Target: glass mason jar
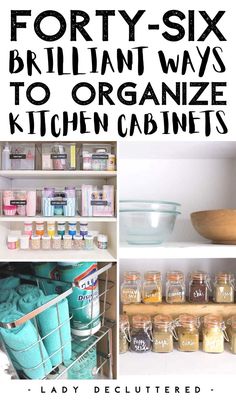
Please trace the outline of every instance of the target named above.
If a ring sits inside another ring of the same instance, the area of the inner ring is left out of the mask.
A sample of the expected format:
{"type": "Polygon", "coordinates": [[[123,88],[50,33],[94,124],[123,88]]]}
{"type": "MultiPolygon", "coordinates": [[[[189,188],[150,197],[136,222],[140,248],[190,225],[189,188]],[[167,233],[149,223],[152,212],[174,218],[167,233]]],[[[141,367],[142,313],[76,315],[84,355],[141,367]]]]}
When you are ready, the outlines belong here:
{"type": "Polygon", "coordinates": [[[210,279],[208,274],[204,272],[199,271],[195,271],[195,272],[190,273],[189,292],[189,301],[193,303],[205,303],[209,302],[209,294],[211,290],[210,283],[210,279]]]}
{"type": "Polygon", "coordinates": [[[119,326],[119,353],[124,353],[128,351],[130,338],[130,329],[129,320],[127,315],[123,314],[124,315],[120,315],[119,326]]]}
{"type": "Polygon", "coordinates": [[[133,271],[129,271],[131,272],[125,272],[124,275],[124,280],[122,284],[121,285],[121,300],[122,304],[132,304],[132,303],[136,304],[141,302],[141,278],[140,273],[133,271]]]}
{"type": "Polygon", "coordinates": [[[175,336],[175,334],[172,320],[171,316],[167,315],[159,314],[154,317],[153,324],[153,343],[152,350],[153,352],[164,353],[172,352],[173,350],[173,336],[175,336]]]}
{"type": "Polygon", "coordinates": [[[228,328],[227,330],[229,338],[230,350],[233,354],[236,354],[236,315],[232,315],[227,322],[228,328]]]}
{"type": "Polygon", "coordinates": [[[140,314],[138,315],[134,315],[132,318],[130,337],[130,350],[134,352],[143,353],[151,350],[152,346],[152,326],[151,319],[149,316],[140,314]]]}
{"type": "Polygon", "coordinates": [[[171,272],[167,272],[166,277],[166,302],[171,304],[174,303],[184,303],[185,301],[185,292],[186,292],[185,288],[184,275],[182,272],[178,271],[173,271],[171,272]]]}
{"type": "Polygon", "coordinates": [[[178,319],[177,318],[176,324],[178,328],[177,330],[178,338],[178,350],[180,351],[187,352],[191,352],[198,351],[199,349],[199,322],[198,318],[192,315],[188,314],[181,314],[178,319]]]}
{"type": "Polygon", "coordinates": [[[217,303],[233,303],[234,301],[234,297],[235,285],[234,276],[232,273],[220,272],[215,275],[214,290],[213,300],[217,303]]]}
{"type": "Polygon", "coordinates": [[[150,272],[146,272],[144,276],[144,280],[142,288],[142,299],[145,304],[154,304],[161,303],[162,301],[162,289],[161,274],[160,272],[152,271],[148,271],[150,272]]]}
{"type": "Polygon", "coordinates": [[[225,330],[226,328],[223,320],[221,316],[219,315],[214,315],[210,314],[203,317],[203,330],[202,328],[203,335],[203,351],[209,353],[222,353],[224,350],[224,339],[229,340],[227,334],[225,330]]]}

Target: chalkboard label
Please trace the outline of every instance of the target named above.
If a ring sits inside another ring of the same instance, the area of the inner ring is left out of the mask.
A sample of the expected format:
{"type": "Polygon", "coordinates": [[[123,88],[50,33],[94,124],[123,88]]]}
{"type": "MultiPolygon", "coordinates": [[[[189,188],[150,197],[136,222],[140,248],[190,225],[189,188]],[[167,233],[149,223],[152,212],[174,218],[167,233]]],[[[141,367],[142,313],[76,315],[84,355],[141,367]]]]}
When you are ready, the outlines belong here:
{"type": "Polygon", "coordinates": [[[14,160],[15,159],[26,159],[26,154],[10,154],[10,159],[14,160]]]}
{"type": "Polygon", "coordinates": [[[106,206],[108,205],[108,201],[104,200],[92,200],[91,203],[92,206],[106,206]]]}
{"type": "Polygon", "coordinates": [[[67,154],[51,154],[51,159],[57,159],[55,160],[60,159],[67,159],[67,154]]]}
{"type": "Polygon", "coordinates": [[[25,206],[27,203],[27,201],[25,200],[11,200],[10,203],[10,205],[25,206]]]}

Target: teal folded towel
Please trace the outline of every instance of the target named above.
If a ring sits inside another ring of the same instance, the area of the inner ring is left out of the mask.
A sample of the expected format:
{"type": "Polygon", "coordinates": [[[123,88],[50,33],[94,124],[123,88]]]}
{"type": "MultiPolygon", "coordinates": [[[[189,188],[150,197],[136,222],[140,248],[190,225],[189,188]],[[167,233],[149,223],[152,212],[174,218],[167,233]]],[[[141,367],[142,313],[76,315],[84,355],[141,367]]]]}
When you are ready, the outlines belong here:
{"type": "MultiPolygon", "coordinates": [[[[38,322],[40,329],[40,333],[42,338],[58,327],[60,324],[64,323],[61,328],[46,337],[43,341],[46,349],[49,355],[53,366],[57,366],[65,360],[71,359],[71,333],[69,317],[69,312],[68,303],[67,299],[64,299],[57,304],[51,307],[38,315],[38,322]],[[61,345],[65,345],[63,349],[61,351],[61,345]],[[55,356],[51,356],[51,355],[56,352],[55,356]],[[56,311],[58,306],[58,312],[56,311]]],[[[38,303],[38,307],[58,296],[55,294],[41,297],[38,303]]]]}
{"type": "Polygon", "coordinates": [[[23,296],[27,294],[33,290],[33,289],[37,288],[36,285],[28,284],[23,284],[19,285],[16,289],[17,293],[21,296],[23,296]]]}
{"type": "MultiPolygon", "coordinates": [[[[48,359],[48,354],[41,339],[38,339],[38,335],[36,329],[30,320],[21,325],[10,329],[0,327],[0,333],[7,347],[9,347],[12,354],[15,360],[22,368],[27,377],[31,379],[41,379],[51,372],[52,366],[49,358],[46,362],[47,357],[48,359]]],[[[3,317],[2,322],[6,323],[17,320],[23,316],[23,314],[19,312],[13,312],[3,317]]]]}
{"type": "Polygon", "coordinates": [[[6,277],[8,278],[0,279],[0,290],[13,289],[19,286],[20,284],[20,279],[16,277],[6,277]]]}
{"type": "Polygon", "coordinates": [[[0,304],[0,322],[1,320],[5,315],[9,314],[17,309],[16,308],[16,307],[14,303],[9,302],[5,302],[0,304]]]}
{"type": "Polygon", "coordinates": [[[18,306],[19,310],[26,314],[36,309],[37,308],[37,304],[40,298],[40,297],[44,296],[43,292],[39,288],[35,286],[30,292],[20,298],[18,302],[18,306]]]}
{"type": "Polygon", "coordinates": [[[9,289],[1,290],[0,288],[0,303],[5,302],[11,302],[15,304],[16,305],[20,297],[18,293],[13,289],[9,289]]]}

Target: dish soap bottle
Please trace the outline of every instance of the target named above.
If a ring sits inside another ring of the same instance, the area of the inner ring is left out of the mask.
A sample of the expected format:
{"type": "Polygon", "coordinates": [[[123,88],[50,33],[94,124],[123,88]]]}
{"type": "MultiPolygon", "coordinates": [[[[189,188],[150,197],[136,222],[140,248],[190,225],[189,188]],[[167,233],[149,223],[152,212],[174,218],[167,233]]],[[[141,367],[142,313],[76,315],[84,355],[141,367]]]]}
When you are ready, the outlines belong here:
{"type": "Polygon", "coordinates": [[[10,153],[10,149],[8,143],[6,143],[2,151],[2,170],[11,170],[11,164],[10,153]]]}

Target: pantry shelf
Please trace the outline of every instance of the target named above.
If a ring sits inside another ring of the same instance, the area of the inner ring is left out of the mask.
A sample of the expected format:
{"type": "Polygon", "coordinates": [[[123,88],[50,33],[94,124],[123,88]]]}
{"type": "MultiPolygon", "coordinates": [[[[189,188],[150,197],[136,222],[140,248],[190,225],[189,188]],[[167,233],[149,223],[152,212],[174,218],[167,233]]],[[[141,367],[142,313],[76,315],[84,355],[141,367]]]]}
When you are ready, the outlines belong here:
{"type": "Polygon", "coordinates": [[[236,245],[220,245],[208,243],[188,242],[177,242],[175,243],[166,243],[159,246],[147,246],[143,245],[135,246],[124,243],[120,243],[119,256],[122,259],[160,259],[162,258],[171,259],[190,258],[188,259],[202,258],[206,259],[211,258],[236,258],[236,245]]]}
{"type": "Polygon", "coordinates": [[[52,179],[71,178],[108,178],[117,176],[117,171],[85,171],[81,170],[68,171],[64,171],[56,170],[58,171],[35,170],[0,170],[0,176],[5,178],[12,179],[16,179],[20,178],[22,179],[31,178],[38,179],[45,178],[49,179],[54,178],[52,179]]]}
{"type": "Polygon", "coordinates": [[[123,305],[123,312],[129,315],[139,314],[146,314],[152,316],[158,314],[169,314],[174,318],[178,316],[183,313],[187,313],[192,314],[198,316],[203,316],[209,314],[217,314],[227,317],[236,314],[236,304],[222,304],[210,302],[205,304],[194,304],[190,303],[176,304],[169,304],[164,302],[157,305],[137,304],[123,305]]]}
{"type": "Polygon", "coordinates": [[[36,221],[34,222],[41,221],[46,221],[44,222],[51,221],[65,221],[69,222],[74,221],[81,222],[85,222],[85,221],[89,223],[96,222],[104,222],[108,223],[108,222],[112,223],[117,221],[117,217],[82,217],[77,215],[77,216],[72,217],[60,216],[44,217],[40,215],[38,215],[33,217],[19,216],[0,216],[0,222],[17,222],[36,221]]]}

